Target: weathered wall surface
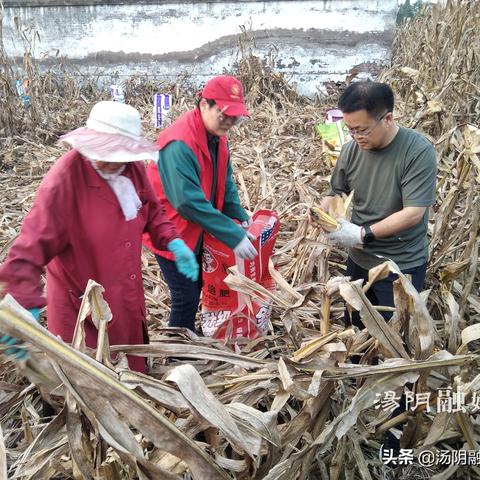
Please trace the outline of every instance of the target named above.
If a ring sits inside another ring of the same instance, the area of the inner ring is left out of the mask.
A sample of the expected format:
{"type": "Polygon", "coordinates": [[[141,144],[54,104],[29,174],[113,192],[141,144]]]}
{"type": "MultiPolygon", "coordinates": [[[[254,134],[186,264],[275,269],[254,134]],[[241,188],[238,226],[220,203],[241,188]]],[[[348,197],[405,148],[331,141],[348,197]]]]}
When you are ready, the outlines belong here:
{"type": "Polygon", "coordinates": [[[255,53],[273,58],[275,68],[288,73],[304,93],[313,93],[321,81],[342,79],[355,64],[385,60],[388,56],[395,23],[397,0],[326,0],[321,1],[222,2],[166,3],[151,5],[141,4],[85,6],[25,7],[9,7],[4,10],[4,43],[8,54],[19,57],[23,56],[24,44],[20,39],[16,27],[19,21],[24,28],[30,26],[39,34],[40,41],[35,43],[34,54],[47,64],[62,56],[79,67],[82,73],[94,73],[108,84],[113,74],[117,83],[132,73],[169,79],[186,70],[200,82],[209,77],[230,69],[237,58],[239,33],[244,29],[250,31],[255,40],[255,53]]]}
{"type": "MultiPolygon", "coordinates": [[[[127,4],[140,5],[144,4],[151,5],[156,5],[176,3],[199,3],[198,0],[179,0],[175,2],[168,0],[140,0],[136,2],[125,0],[4,0],[3,3],[5,7],[33,7],[56,6],[81,6],[104,5],[129,5],[127,4]]],[[[249,3],[259,1],[257,0],[231,0],[231,3],[249,3]]],[[[221,3],[225,0],[208,0],[201,3],[221,3]]],[[[296,0],[299,1],[308,1],[306,0],[296,0]]],[[[282,1],[290,1],[288,0],[279,0],[282,1]]]]}

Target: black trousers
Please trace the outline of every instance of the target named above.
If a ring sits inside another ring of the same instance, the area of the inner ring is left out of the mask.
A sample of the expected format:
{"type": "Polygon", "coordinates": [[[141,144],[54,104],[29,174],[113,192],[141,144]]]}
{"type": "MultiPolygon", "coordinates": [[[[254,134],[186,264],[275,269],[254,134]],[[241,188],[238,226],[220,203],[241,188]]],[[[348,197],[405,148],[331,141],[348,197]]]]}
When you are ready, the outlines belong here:
{"type": "MultiPolygon", "coordinates": [[[[199,277],[197,281],[192,281],[179,272],[176,266],[175,262],[156,255],[157,260],[171,293],[171,312],[169,320],[169,326],[174,327],[185,327],[195,332],[195,319],[198,308],[202,284],[201,268],[199,273],[199,277]]],[[[201,255],[197,255],[197,260],[201,267],[201,255]]]]}
{"type": "MultiPolygon", "coordinates": [[[[376,282],[371,286],[366,295],[373,305],[377,305],[394,307],[393,290],[393,283],[398,277],[398,275],[391,273],[386,279],[376,282]]],[[[402,273],[411,275],[411,280],[417,291],[421,291],[423,287],[427,265],[426,263],[417,267],[401,270],[402,273]]],[[[349,257],[347,261],[347,270],[346,275],[351,277],[354,280],[362,279],[368,282],[368,271],[358,265],[349,257]]],[[[353,325],[359,328],[365,328],[360,318],[359,312],[353,310],[351,319],[347,310],[344,317],[346,325],[353,325]]],[[[387,322],[392,316],[392,312],[380,312],[387,322]]]]}

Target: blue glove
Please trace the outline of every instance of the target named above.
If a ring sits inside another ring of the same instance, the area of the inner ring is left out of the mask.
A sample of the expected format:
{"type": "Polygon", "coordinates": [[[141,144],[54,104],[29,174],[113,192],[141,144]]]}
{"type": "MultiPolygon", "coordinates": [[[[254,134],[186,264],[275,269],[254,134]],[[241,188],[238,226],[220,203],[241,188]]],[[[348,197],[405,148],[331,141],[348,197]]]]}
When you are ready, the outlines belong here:
{"type": "MultiPolygon", "coordinates": [[[[16,346],[19,341],[15,338],[8,335],[3,335],[0,339],[0,344],[8,346],[12,346],[12,348],[7,349],[5,353],[8,355],[14,356],[18,359],[23,359],[26,357],[27,353],[26,349],[22,347],[16,346]]],[[[40,312],[40,308],[32,308],[28,310],[37,322],[39,321],[40,312]]]]}
{"type": "Polygon", "coordinates": [[[175,263],[179,272],[192,281],[197,281],[199,273],[199,266],[194,254],[185,243],[182,239],[177,238],[169,242],[166,248],[175,255],[175,263]]]}

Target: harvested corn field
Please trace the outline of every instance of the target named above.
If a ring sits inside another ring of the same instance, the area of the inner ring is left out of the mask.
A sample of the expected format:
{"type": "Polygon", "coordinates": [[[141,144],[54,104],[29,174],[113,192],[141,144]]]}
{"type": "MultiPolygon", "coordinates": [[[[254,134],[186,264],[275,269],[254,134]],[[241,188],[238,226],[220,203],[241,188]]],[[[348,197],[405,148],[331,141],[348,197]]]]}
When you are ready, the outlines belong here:
{"type": "MultiPolygon", "coordinates": [[[[396,310],[388,324],[364,295],[374,281],[396,271],[396,266],[388,261],[370,272],[369,283],[350,282],[344,275],[345,251],[329,246],[311,218],[327,188],[332,164],[313,128],[337,102],[338,92],[322,102],[300,97],[281,75],[274,73],[242,43],[243,56],[234,74],[242,80],[252,118],[229,136],[241,200],[250,212],[265,208],[279,212],[281,224],[274,260],[277,291],[270,295],[232,268],[228,278],[230,287],[254,296],[271,295],[273,312],[268,336],[234,345],[166,327],[170,296],[153,257],[147,250],[142,259],[149,317],[150,345],[109,347],[106,337],[95,352],[85,347],[82,321],[91,311],[100,332],[105,331],[105,309],[99,285],[92,284],[86,293],[73,346],[63,344],[38,325],[7,297],[0,305],[0,330],[25,341],[31,353],[25,362],[2,356],[0,387],[0,479],[230,479],[480,479],[479,443],[480,379],[478,375],[480,299],[478,258],[480,201],[480,11],[476,1],[450,1],[444,6],[434,6],[397,31],[390,67],[379,78],[392,85],[397,98],[396,117],[401,124],[420,130],[435,144],[438,160],[437,199],[429,221],[430,258],[425,291],[418,295],[407,277],[400,274],[395,289],[396,310]],[[127,370],[122,359],[113,367],[110,355],[136,352],[149,357],[149,376],[127,370]],[[360,332],[343,326],[344,304],[359,311],[366,328],[360,332]],[[398,439],[405,456],[401,462],[387,461],[380,448],[398,439]],[[416,394],[401,412],[396,408],[405,385],[416,394]],[[55,416],[43,419],[41,395],[56,407],[55,416]]],[[[25,109],[13,90],[15,72],[7,57],[1,58],[0,109],[1,253],[4,258],[33,199],[38,182],[63,150],[54,145],[59,135],[83,124],[93,103],[107,97],[93,82],[79,86],[69,77],[42,73],[26,52],[24,63],[30,79],[31,105],[25,109]]],[[[194,105],[196,89],[183,78],[174,85],[158,85],[145,78],[132,78],[125,86],[126,99],[142,112],[145,126],[150,124],[151,98],[156,91],[171,91],[175,100],[175,117],[194,105]]],[[[155,138],[153,127],[147,136],[155,138]]]]}

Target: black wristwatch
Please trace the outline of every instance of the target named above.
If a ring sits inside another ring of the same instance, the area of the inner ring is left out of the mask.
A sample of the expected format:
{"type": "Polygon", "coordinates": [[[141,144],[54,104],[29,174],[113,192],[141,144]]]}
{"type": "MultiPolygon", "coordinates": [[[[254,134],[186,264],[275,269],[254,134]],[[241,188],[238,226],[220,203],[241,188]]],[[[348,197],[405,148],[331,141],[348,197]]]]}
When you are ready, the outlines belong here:
{"type": "Polygon", "coordinates": [[[365,234],[364,233],[363,243],[366,244],[367,244],[375,240],[375,236],[371,229],[369,225],[364,225],[363,227],[365,234]]]}

